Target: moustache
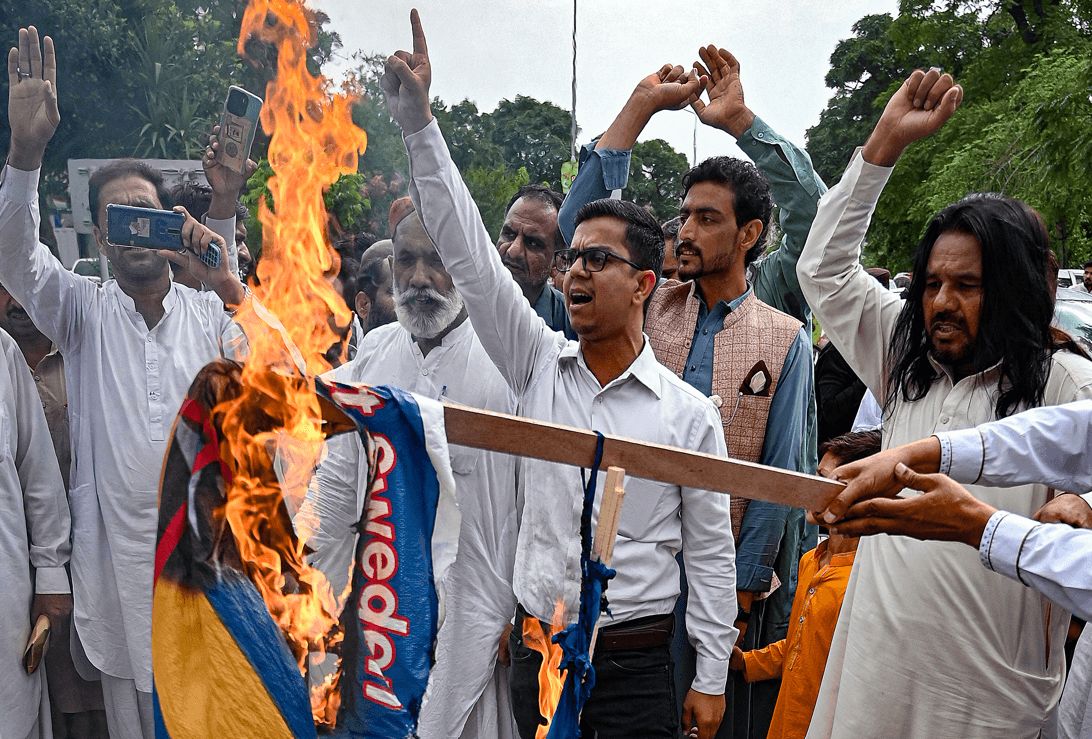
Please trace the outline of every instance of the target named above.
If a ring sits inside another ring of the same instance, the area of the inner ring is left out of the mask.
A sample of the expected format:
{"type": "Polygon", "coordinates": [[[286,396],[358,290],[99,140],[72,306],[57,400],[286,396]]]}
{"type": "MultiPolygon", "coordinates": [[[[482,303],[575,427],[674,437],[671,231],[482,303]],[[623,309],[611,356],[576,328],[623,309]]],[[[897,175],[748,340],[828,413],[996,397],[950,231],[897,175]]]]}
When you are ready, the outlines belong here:
{"type": "Polygon", "coordinates": [[[412,309],[419,308],[421,302],[430,302],[438,306],[447,304],[451,300],[450,296],[444,294],[432,288],[422,287],[417,288],[411,287],[403,291],[398,291],[395,297],[398,305],[404,308],[412,309]]]}
{"type": "Polygon", "coordinates": [[[700,251],[691,241],[678,241],[675,245],[674,250],[674,254],[677,260],[684,251],[700,256],[700,251]]]}
{"type": "Polygon", "coordinates": [[[963,330],[966,330],[966,324],[962,316],[951,314],[942,313],[934,317],[929,326],[930,331],[941,324],[948,324],[963,330]]]}

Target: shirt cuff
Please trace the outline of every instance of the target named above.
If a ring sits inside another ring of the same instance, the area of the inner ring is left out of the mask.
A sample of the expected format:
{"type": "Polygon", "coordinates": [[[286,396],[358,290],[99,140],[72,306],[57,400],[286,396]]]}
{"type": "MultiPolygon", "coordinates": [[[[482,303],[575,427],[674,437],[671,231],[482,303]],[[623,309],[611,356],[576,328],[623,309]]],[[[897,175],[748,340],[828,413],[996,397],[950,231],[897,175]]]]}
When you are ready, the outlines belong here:
{"type": "Polygon", "coordinates": [[[36,584],[35,589],[35,594],[69,594],[71,590],[68,575],[65,569],[62,565],[61,567],[38,567],[35,571],[36,584]]]}
{"type": "Polygon", "coordinates": [[[437,120],[433,118],[428,125],[416,133],[404,136],[404,142],[411,157],[411,174],[426,174],[439,172],[446,158],[442,153],[446,151],[446,143],[440,130],[437,120]]]}
{"type": "Polygon", "coordinates": [[[1015,514],[998,511],[988,521],[984,532],[979,551],[981,561],[986,568],[1003,575],[1021,581],[1019,575],[1019,561],[1022,548],[1028,536],[1039,524],[1032,520],[1015,514]]]}
{"type": "Polygon", "coordinates": [[[20,170],[9,165],[5,165],[0,186],[0,198],[7,201],[22,204],[29,204],[36,201],[40,174],[40,169],[30,171],[20,170]]]}
{"type": "Polygon", "coordinates": [[[234,234],[236,219],[234,215],[227,219],[214,219],[206,216],[204,225],[218,234],[222,236],[226,234],[234,234]]]}
{"type": "Polygon", "coordinates": [[[948,476],[960,483],[974,484],[982,477],[985,453],[983,438],[977,429],[972,428],[958,431],[935,434],[941,445],[941,460],[939,472],[948,476]]]}
{"type": "Polygon", "coordinates": [[[625,149],[596,148],[598,139],[583,147],[580,158],[581,167],[591,156],[598,156],[601,163],[603,183],[604,189],[611,191],[623,189],[627,186],[632,152],[625,149]]]}
{"type": "Polygon", "coordinates": [[[721,660],[699,653],[696,657],[696,676],[691,686],[695,691],[710,695],[723,695],[727,684],[728,670],[728,660],[721,660]]]}
{"type": "MultiPolygon", "coordinates": [[[[868,205],[875,205],[893,171],[893,167],[883,167],[869,163],[863,159],[863,147],[859,147],[855,152],[845,174],[852,174],[855,178],[851,189],[850,196],[853,200],[868,205]]],[[[848,180],[843,174],[843,182],[848,180]]]]}

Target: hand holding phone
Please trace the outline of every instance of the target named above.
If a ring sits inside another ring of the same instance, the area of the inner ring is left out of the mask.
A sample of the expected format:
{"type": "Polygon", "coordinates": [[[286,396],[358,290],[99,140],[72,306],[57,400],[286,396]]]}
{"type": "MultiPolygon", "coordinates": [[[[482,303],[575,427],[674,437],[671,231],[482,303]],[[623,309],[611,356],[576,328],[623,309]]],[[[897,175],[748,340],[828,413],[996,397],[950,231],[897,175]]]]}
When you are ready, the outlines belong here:
{"type": "Polygon", "coordinates": [[[191,252],[197,255],[205,265],[214,270],[219,267],[222,254],[218,236],[188,216],[184,209],[179,212],[113,204],[107,204],[107,241],[117,246],[173,251],[179,253],[191,252]],[[193,227],[197,226],[202,230],[197,233],[193,227]]]}

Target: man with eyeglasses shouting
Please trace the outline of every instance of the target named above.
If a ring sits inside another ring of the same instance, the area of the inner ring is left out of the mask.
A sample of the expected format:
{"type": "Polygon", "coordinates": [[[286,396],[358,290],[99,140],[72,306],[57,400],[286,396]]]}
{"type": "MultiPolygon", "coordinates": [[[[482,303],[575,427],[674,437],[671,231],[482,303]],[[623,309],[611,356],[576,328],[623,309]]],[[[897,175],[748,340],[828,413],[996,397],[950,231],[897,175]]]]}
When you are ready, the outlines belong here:
{"type": "MultiPolygon", "coordinates": [[[[463,301],[482,345],[514,393],[523,416],[724,456],[726,452],[719,416],[714,404],[657,362],[643,330],[645,308],[656,285],[663,260],[664,238],[656,219],[635,204],[616,201],[591,202],[578,214],[573,249],[558,253],[555,265],[564,272],[563,291],[578,341],[568,341],[538,317],[504,267],[428,107],[431,68],[419,16],[412,11],[413,52],[399,51],[388,60],[382,83],[392,116],[403,130],[411,164],[411,197],[463,301]]],[[[737,633],[731,622],[736,612],[734,551],[727,496],[639,479],[628,479],[612,563],[618,574],[609,585],[610,614],[603,614],[594,660],[596,683],[580,720],[585,736],[676,737],[679,730],[669,648],[679,583],[676,553],[683,550],[690,590],[686,629],[697,650],[697,676],[686,700],[686,729],[696,726],[702,739],[711,737],[722,719],[728,660],[737,633]]],[[[522,505],[513,583],[518,605],[509,641],[513,707],[521,736],[533,737],[540,720],[538,697],[539,656],[521,640],[524,618],[538,618],[548,626],[558,602],[564,607],[564,623],[575,621],[580,585],[581,470],[527,458],[521,459],[516,500],[522,505]]],[[[671,82],[683,100],[698,91],[699,78],[671,82]]]]}

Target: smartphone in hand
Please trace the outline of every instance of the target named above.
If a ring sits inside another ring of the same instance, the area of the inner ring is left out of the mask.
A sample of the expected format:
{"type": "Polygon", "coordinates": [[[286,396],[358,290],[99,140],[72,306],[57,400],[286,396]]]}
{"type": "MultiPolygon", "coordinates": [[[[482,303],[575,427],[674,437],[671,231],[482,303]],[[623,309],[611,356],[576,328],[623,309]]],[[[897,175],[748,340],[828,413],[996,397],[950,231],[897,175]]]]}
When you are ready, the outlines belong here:
{"type": "MultiPolygon", "coordinates": [[[[114,245],[140,248],[173,250],[180,253],[187,251],[182,242],[181,233],[186,217],[179,212],[113,204],[107,204],[107,240],[114,245]]],[[[211,269],[218,269],[221,259],[221,251],[219,246],[213,242],[200,259],[211,269]]]]}
{"type": "Polygon", "coordinates": [[[259,114],[263,103],[262,99],[237,86],[230,86],[226,100],[220,123],[218,138],[220,144],[216,156],[218,161],[224,166],[240,174],[244,173],[257,130],[259,114]]]}

